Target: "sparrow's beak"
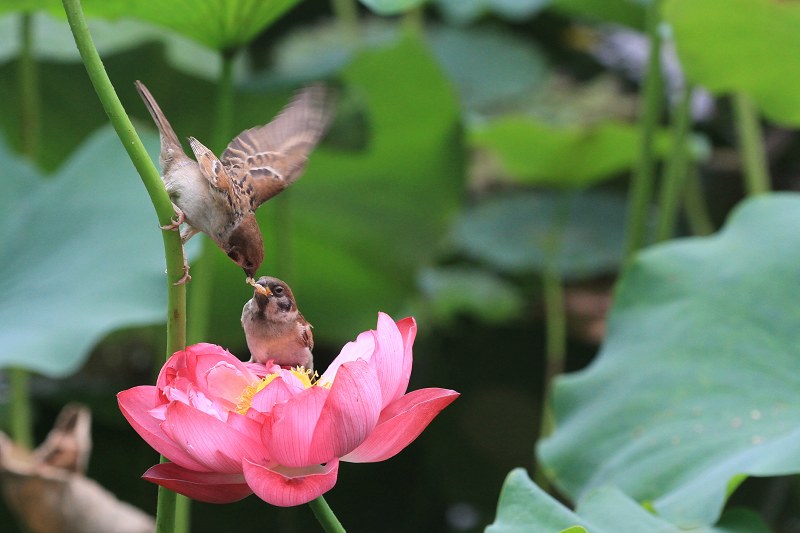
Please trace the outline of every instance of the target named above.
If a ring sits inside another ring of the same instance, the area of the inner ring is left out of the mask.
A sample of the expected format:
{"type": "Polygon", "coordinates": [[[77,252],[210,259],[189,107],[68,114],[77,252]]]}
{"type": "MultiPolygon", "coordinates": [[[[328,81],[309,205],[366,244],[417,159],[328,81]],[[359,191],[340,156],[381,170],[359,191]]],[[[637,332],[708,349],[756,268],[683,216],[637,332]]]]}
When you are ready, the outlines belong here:
{"type": "Polygon", "coordinates": [[[262,284],[256,281],[251,277],[247,276],[246,282],[254,288],[255,294],[267,297],[272,294],[268,287],[264,284],[262,284]]]}

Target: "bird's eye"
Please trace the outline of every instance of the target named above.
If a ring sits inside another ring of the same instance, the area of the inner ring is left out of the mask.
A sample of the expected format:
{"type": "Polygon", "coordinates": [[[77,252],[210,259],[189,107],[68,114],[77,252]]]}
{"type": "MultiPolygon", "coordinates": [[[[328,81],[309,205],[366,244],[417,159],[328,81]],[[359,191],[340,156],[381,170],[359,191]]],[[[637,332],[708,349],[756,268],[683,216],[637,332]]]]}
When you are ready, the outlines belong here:
{"type": "Polygon", "coordinates": [[[272,291],[274,294],[279,296],[283,294],[284,292],[284,288],[281,286],[276,286],[272,291]]]}
{"type": "Polygon", "coordinates": [[[232,259],[234,262],[238,262],[239,258],[239,253],[235,251],[228,252],[228,257],[232,259]]]}

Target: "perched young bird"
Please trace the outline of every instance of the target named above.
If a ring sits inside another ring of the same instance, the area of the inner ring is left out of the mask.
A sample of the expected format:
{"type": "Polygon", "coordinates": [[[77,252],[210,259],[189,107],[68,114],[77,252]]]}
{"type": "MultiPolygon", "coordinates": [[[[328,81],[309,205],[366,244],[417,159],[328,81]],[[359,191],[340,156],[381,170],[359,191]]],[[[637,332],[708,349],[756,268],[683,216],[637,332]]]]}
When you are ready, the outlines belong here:
{"type": "Polygon", "coordinates": [[[161,142],[160,164],[166,189],[176,209],[177,222],[163,229],[178,229],[181,223],[187,223],[181,234],[183,244],[198,232],[206,233],[251,279],[261,264],[264,256],[263,239],[254,214],[259,205],[276,195],[299,178],[306,164],[308,155],[324,133],[331,119],[328,92],[317,84],[300,90],[274,120],[268,124],[243,131],[232,140],[219,158],[192,136],[188,139],[196,161],[186,155],[173,129],[150,92],[137,80],[136,87],[158,128],[161,142]]]}
{"type": "Polygon", "coordinates": [[[312,326],[307,322],[299,311],[291,290],[286,283],[276,278],[263,276],[254,282],[267,291],[254,290],[254,297],[244,305],[241,318],[252,362],[264,363],[268,360],[273,360],[276,365],[293,367],[302,366],[307,369],[313,369],[313,360],[312,355],[313,343],[312,326]]]}

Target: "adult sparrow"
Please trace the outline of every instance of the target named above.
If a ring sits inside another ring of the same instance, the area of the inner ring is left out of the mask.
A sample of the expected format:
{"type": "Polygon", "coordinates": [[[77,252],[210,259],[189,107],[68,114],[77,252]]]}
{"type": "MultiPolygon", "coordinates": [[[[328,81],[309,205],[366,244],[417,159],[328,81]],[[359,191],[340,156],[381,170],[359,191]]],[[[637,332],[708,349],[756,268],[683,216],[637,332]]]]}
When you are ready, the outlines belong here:
{"type": "Polygon", "coordinates": [[[312,355],[313,343],[312,326],[307,322],[299,311],[291,290],[286,283],[276,278],[263,276],[254,283],[265,290],[255,290],[253,298],[244,305],[241,318],[252,362],[264,363],[269,360],[281,366],[295,367],[300,366],[310,370],[314,368],[312,355]]]}
{"type": "Polygon", "coordinates": [[[161,142],[160,164],[166,189],[176,209],[177,221],[163,229],[176,229],[185,222],[181,237],[183,244],[198,232],[206,233],[250,278],[254,276],[264,257],[263,239],[254,214],[257,208],[299,178],[306,164],[308,155],[324,133],[331,119],[328,91],[317,84],[298,91],[289,104],[268,124],[243,131],[230,142],[220,158],[193,137],[189,137],[189,143],[196,161],[186,155],[173,129],[148,89],[137,80],[136,87],[158,128],[161,142]]]}

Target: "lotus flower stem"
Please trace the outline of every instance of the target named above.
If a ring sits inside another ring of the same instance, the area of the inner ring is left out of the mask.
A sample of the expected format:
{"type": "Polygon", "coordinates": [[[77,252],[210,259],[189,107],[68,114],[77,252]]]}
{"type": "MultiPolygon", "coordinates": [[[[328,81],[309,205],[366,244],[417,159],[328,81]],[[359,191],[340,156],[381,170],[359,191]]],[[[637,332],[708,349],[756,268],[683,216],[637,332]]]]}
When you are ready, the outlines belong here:
{"type": "MultiPolygon", "coordinates": [[[[79,0],[62,0],[69,24],[82,59],[93,86],[116,132],[141,178],[157,214],[159,225],[169,225],[175,213],[171,201],[162,182],[158,171],[151,160],[123,107],[106,72],[92,40],[79,0]]],[[[183,252],[179,234],[175,231],[162,231],[167,271],[168,302],[167,317],[167,356],[185,348],[186,336],[185,285],[174,285],[183,275],[183,252]]],[[[173,531],[175,526],[175,494],[160,487],[159,492],[157,516],[157,532],[173,531]]]]}
{"type": "Polygon", "coordinates": [[[322,495],[308,503],[317,519],[323,528],[328,533],[344,533],[345,530],[322,495]]]}

